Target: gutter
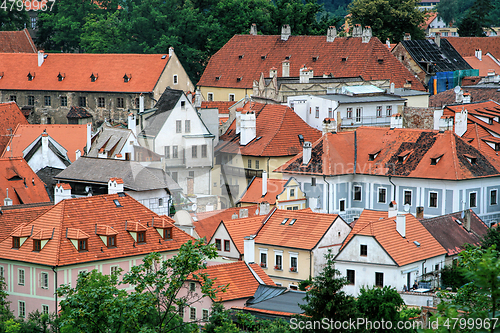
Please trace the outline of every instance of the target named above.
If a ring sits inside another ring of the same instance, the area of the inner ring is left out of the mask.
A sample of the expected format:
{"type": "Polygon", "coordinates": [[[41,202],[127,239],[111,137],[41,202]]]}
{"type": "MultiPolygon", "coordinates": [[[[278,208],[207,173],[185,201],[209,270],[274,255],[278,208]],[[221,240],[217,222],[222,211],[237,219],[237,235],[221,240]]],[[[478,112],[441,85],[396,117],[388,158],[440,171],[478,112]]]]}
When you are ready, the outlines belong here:
{"type": "Polygon", "coordinates": [[[390,183],[393,185],[393,199],[391,200],[395,201],[396,199],[396,186],[392,181],[392,176],[389,176],[388,178],[390,183]]]}

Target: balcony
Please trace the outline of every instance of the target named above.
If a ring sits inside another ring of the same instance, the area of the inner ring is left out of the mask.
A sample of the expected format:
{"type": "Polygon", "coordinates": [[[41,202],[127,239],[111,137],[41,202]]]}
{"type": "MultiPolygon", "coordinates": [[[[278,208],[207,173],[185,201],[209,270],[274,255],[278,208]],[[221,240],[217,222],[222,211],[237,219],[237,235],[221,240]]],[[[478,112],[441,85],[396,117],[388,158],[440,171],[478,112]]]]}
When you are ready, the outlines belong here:
{"type": "Polygon", "coordinates": [[[368,117],[364,116],[362,117],[342,118],[341,121],[341,128],[352,128],[362,126],[390,126],[390,121],[391,117],[368,117]]]}

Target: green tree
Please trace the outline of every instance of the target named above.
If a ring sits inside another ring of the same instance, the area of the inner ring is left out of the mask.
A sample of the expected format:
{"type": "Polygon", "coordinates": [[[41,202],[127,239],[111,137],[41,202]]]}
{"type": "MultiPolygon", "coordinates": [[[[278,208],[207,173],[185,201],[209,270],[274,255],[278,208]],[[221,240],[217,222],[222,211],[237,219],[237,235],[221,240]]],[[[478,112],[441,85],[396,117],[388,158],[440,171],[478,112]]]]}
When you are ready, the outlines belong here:
{"type": "Polygon", "coordinates": [[[456,20],[458,13],[458,2],[455,0],[441,0],[436,6],[435,8],[438,13],[438,16],[442,18],[444,22],[448,25],[456,20]]]}
{"type": "Polygon", "coordinates": [[[479,37],[485,37],[486,35],[483,28],[490,28],[491,24],[491,20],[489,16],[490,12],[495,8],[491,0],[475,0],[475,1],[471,8],[467,11],[466,15],[463,19],[458,26],[458,32],[461,37],[468,37],[472,36],[479,37]]]}
{"type": "Polygon", "coordinates": [[[29,19],[27,11],[20,5],[24,4],[20,1],[15,3],[7,1],[6,2],[0,1],[0,31],[9,31],[22,30],[28,22],[29,19]]]}
{"type": "Polygon", "coordinates": [[[425,34],[421,27],[425,21],[428,13],[419,10],[417,6],[419,0],[354,0],[349,6],[349,11],[351,15],[351,19],[352,25],[359,24],[362,26],[371,26],[373,35],[384,41],[389,38],[391,42],[398,42],[402,40],[405,33],[410,33],[412,38],[416,40],[425,38],[425,34]]]}
{"type": "Polygon", "coordinates": [[[484,248],[489,248],[494,245],[496,249],[500,249],[500,228],[496,227],[491,227],[493,228],[489,228],[487,232],[484,236],[481,241],[481,246],[484,248]]]}
{"type": "Polygon", "coordinates": [[[212,306],[209,321],[205,324],[204,328],[204,332],[209,333],[216,333],[220,332],[229,333],[239,333],[240,331],[230,316],[229,311],[225,310],[224,305],[218,302],[214,302],[212,306]]]}
{"type": "Polygon", "coordinates": [[[299,305],[301,309],[305,310],[305,315],[309,317],[303,320],[320,321],[324,318],[333,318],[337,321],[342,321],[351,319],[356,317],[356,304],[354,298],[345,293],[342,288],[349,283],[346,277],[341,277],[341,273],[334,268],[333,254],[329,250],[325,255],[326,263],[323,270],[318,276],[301,283],[301,288],[304,289],[304,286],[308,285],[305,299],[307,304],[299,305]]]}
{"type": "Polygon", "coordinates": [[[125,37],[121,28],[121,22],[119,16],[119,9],[113,13],[97,14],[90,14],[86,19],[86,21],[82,28],[81,40],[80,45],[86,52],[93,53],[118,53],[123,51],[123,46],[125,37]]]}

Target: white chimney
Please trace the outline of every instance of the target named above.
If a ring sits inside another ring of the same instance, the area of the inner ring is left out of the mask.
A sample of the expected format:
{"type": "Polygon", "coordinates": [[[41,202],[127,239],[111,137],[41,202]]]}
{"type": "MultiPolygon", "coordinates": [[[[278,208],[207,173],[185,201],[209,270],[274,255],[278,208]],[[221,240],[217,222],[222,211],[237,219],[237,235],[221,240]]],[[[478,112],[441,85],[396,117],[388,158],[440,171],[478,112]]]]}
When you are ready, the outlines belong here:
{"type": "Polygon", "coordinates": [[[391,129],[398,128],[403,128],[403,119],[401,114],[397,113],[392,116],[391,115],[390,126],[391,129]]]}
{"type": "Polygon", "coordinates": [[[101,158],[107,158],[107,153],[104,148],[101,148],[98,152],[98,156],[96,157],[101,158]]]}
{"type": "Polygon", "coordinates": [[[330,26],[327,31],[327,42],[334,42],[334,41],[337,36],[337,31],[335,26],[330,26]]]}
{"type": "Polygon", "coordinates": [[[201,108],[201,97],[202,97],[201,93],[200,88],[197,88],[196,92],[195,93],[195,108],[201,108]]]}
{"type": "Polygon", "coordinates": [[[353,28],[352,37],[362,37],[362,27],[358,24],[356,24],[353,28]]]}
{"type": "Polygon", "coordinates": [[[91,123],[87,123],[86,132],[87,130],[86,135],[87,138],[86,143],[86,154],[88,155],[89,151],[90,153],[91,145],[91,139],[92,125],[91,123]]]}
{"type": "Polygon", "coordinates": [[[396,217],[396,229],[400,235],[404,238],[406,234],[406,215],[400,214],[399,213],[396,217]]]}
{"type": "Polygon", "coordinates": [[[309,70],[307,67],[303,66],[300,70],[299,79],[300,83],[309,83],[309,77],[310,79],[309,70]]]}
{"type": "Polygon", "coordinates": [[[455,113],[455,134],[460,137],[464,135],[467,130],[467,125],[468,111],[464,108],[463,108],[460,113],[455,113]]]}
{"type": "Polygon", "coordinates": [[[69,184],[65,183],[57,183],[55,187],[54,200],[54,204],[56,204],[63,200],[67,199],[71,199],[71,187],[69,184]]]}
{"type": "Polygon", "coordinates": [[[4,206],[12,206],[13,202],[12,199],[9,198],[8,187],[6,190],[6,198],[4,200],[4,206]]]}
{"type": "Polygon", "coordinates": [[[481,49],[477,49],[476,52],[476,56],[479,61],[482,61],[482,51],[481,49]]]}
{"type": "Polygon", "coordinates": [[[250,31],[250,35],[257,35],[257,28],[255,23],[254,22],[251,26],[250,31]]]}
{"type": "Polygon", "coordinates": [[[267,202],[263,202],[259,204],[259,215],[267,215],[270,211],[270,204],[267,202]]]}
{"type": "Polygon", "coordinates": [[[281,36],[281,40],[286,41],[287,41],[291,34],[291,30],[290,25],[286,24],[282,26],[281,36]]]}
{"type": "Polygon", "coordinates": [[[128,129],[131,130],[134,135],[135,138],[136,134],[136,119],[135,115],[131,112],[128,116],[128,129]]]}
{"type": "Polygon", "coordinates": [[[41,136],[41,140],[42,144],[41,148],[42,150],[42,163],[45,167],[46,166],[49,164],[49,156],[48,158],[49,150],[49,140],[48,135],[45,130],[44,131],[41,136]]]}
{"type": "Polygon", "coordinates": [[[82,154],[80,150],[76,150],[75,153],[75,160],[78,160],[81,156],[82,154]]]}
{"type": "Polygon", "coordinates": [[[443,132],[444,131],[452,130],[453,128],[453,118],[448,116],[442,116],[439,121],[439,131],[443,132]]]}
{"type": "Polygon", "coordinates": [[[39,67],[43,64],[44,60],[44,52],[43,50],[39,50],[38,53],[38,67],[39,67]]]}
{"type": "Polygon", "coordinates": [[[173,47],[169,47],[169,57],[172,57],[174,53],[174,48],[173,47]]]}
{"type": "Polygon", "coordinates": [[[235,113],[236,125],[235,134],[239,134],[241,131],[241,111],[236,111],[235,113]]]}
{"type": "Polygon", "coordinates": [[[139,97],[139,111],[140,113],[144,112],[144,96],[141,94],[139,97]]]}
{"type": "Polygon", "coordinates": [[[371,27],[366,27],[363,29],[362,36],[362,43],[369,43],[370,40],[372,36],[372,31],[371,27]]]}
{"type": "Polygon", "coordinates": [[[411,40],[411,36],[410,33],[405,33],[404,37],[404,41],[408,41],[411,40]]]}
{"type": "Polygon", "coordinates": [[[471,94],[469,93],[464,93],[463,98],[463,103],[466,104],[471,103],[471,94]]]}
{"type": "Polygon", "coordinates": [[[267,191],[267,173],[268,172],[264,171],[262,173],[262,197],[264,197],[267,193],[268,189],[267,191]]]}
{"type": "Polygon", "coordinates": [[[455,102],[458,103],[462,103],[463,101],[463,90],[459,87],[461,86],[457,86],[454,88],[455,94],[455,102]]]}
{"type": "Polygon", "coordinates": [[[463,226],[469,233],[471,230],[471,211],[472,210],[468,209],[464,211],[463,226]]]}
{"type": "Polygon", "coordinates": [[[120,192],[124,192],[124,184],[122,179],[120,178],[110,178],[110,179],[108,182],[108,194],[115,194],[120,192]]]}
{"type": "Polygon", "coordinates": [[[240,145],[245,145],[255,139],[256,135],[256,117],[254,112],[249,112],[245,114],[241,114],[240,119],[240,145]]]}
{"type": "Polygon", "coordinates": [[[434,110],[434,124],[433,129],[435,130],[439,130],[440,126],[440,120],[443,114],[443,110],[442,109],[440,110],[434,110]]]}
{"type": "Polygon", "coordinates": [[[440,47],[440,43],[441,33],[437,32],[436,32],[435,36],[435,40],[434,40],[437,46],[440,47]]]}
{"type": "Polygon", "coordinates": [[[391,49],[390,41],[388,37],[386,40],[386,45],[389,50],[391,49]]]}
{"type": "Polygon", "coordinates": [[[335,120],[334,119],[326,118],[323,121],[322,128],[322,132],[323,134],[330,133],[335,133],[337,130],[337,124],[335,120]]]}
{"type": "Polygon", "coordinates": [[[303,160],[302,164],[305,165],[306,165],[310,162],[311,158],[312,150],[312,143],[307,141],[303,143],[303,160]]]}
{"type": "Polygon", "coordinates": [[[269,75],[270,78],[274,78],[272,77],[277,76],[277,69],[276,67],[272,67],[270,70],[269,75]]]}
{"type": "Polygon", "coordinates": [[[282,77],[289,77],[290,75],[290,62],[288,60],[284,60],[282,63],[282,77]]]}
{"type": "Polygon", "coordinates": [[[394,94],[395,92],[395,84],[392,82],[391,81],[390,88],[390,94],[394,94]]]}
{"type": "Polygon", "coordinates": [[[397,205],[395,201],[393,201],[389,204],[388,213],[388,218],[396,217],[398,214],[397,205]]]}
{"type": "Polygon", "coordinates": [[[252,236],[245,236],[244,239],[244,259],[246,263],[254,263],[255,261],[255,235],[250,235],[252,236]]]}

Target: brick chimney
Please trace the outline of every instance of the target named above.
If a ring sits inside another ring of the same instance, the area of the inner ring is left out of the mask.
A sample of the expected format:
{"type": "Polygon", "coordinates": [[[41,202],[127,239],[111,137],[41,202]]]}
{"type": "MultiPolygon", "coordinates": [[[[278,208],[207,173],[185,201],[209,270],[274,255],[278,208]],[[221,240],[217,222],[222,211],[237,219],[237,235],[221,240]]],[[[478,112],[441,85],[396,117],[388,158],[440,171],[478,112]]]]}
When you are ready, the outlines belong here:
{"type": "Polygon", "coordinates": [[[327,31],[327,42],[334,42],[334,41],[337,36],[337,31],[335,26],[330,26],[327,31]]]}
{"type": "Polygon", "coordinates": [[[120,178],[110,178],[108,182],[108,194],[115,194],[120,192],[124,192],[124,183],[122,179],[120,178]]]}
{"type": "Polygon", "coordinates": [[[67,199],[71,199],[71,187],[69,184],[65,183],[58,183],[60,184],[56,184],[54,195],[54,204],[56,204],[63,200],[67,199]]]}
{"type": "Polygon", "coordinates": [[[307,141],[303,143],[303,160],[302,165],[306,165],[310,162],[312,153],[312,143],[307,141]]]}
{"type": "Polygon", "coordinates": [[[290,25],[286,24],[285,23],[282,27],[281,34],[281,40],[286,41],[287,41],[291,34],[291,30],[290,25]]]}
{"type": "Polygon", "coordinates": [[[290,62],[288,60],[284,60],[283,62],[282,60],[282,77],[289,77],[290,75],[290,62]]]}
{"type": "Polygon", "coordinates": [[[250,35],[257,35],[257,28],[255,23],[254,22],[251,26],[250,31],[250,35]]]}

